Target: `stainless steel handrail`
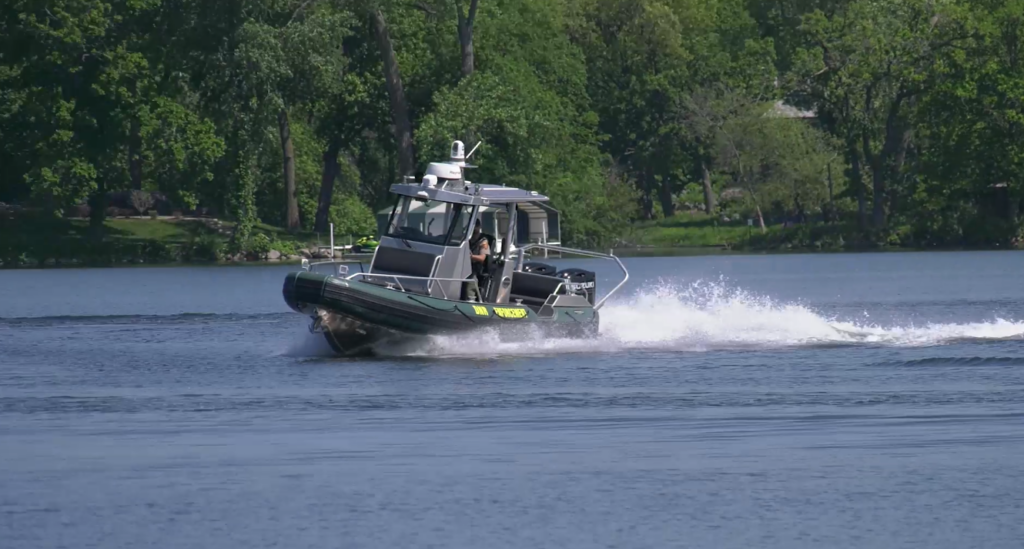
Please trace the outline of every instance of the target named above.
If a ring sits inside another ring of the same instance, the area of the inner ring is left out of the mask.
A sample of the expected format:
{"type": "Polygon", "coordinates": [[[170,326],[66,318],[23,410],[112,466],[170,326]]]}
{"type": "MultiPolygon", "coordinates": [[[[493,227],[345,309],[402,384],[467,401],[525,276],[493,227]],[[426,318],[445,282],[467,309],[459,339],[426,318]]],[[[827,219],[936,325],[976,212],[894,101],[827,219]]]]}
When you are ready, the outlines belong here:
{"type": "Polygon", "coordinates": [[[311,272],[314,267],[325,265],[360,264],[360,269],[362,272],[362,265],[365,261],[357,259],[339,259],[322,261],[312,262],[304,258],[301,262],[301,269],[311,272]]]}
{"type": "MultiPolygon", "coordinates": [[[[442,255],[437,255],[433,263],[430,273],[430,278],[433,279],[437,271],[442,255]]],[[[430,295],[433,287],[434,280],[432,280],[427,284],[427,289],[428,295],[430,295]]],[[[447,295],[443,287],[441,289],[443,295],[447,300],[447,295]]]]}
{"type": "MultiPolygon", "coordinates": [[[[342,273],[339,271],[338,275],[348,280],[352,279],[358,276],[377,276],[394,279],[401,291],[406,292],[405,288],[398,279],[400,278],[407,279],[427,280],[429,282],[428,287],[428,294],[434,286],[434,282],[439,281],[459,281],[464,282],[469,279],[464,279],[429,277],[422,277],[407,275],[398,275],[383,273],[376,273],[364,271],[361,267],[366,260],[354,259],[341,259],[320,261],[311,263],[308,259],[303,259],[301,263],[302,269],[310,272],[315,267],[323,265],[360,264],[360,272],[350,274],[346,272],[342,273]]],[[[436,272],[442,256],[437,256],[435,259],[431,269],[431,273],[436,272]]],[[[439,287],[446,300],[447,294],[443,286],[439,287]]],[[[371,271],[372,269],[372,258],[371,260],[371,271]]]]}
{"type": "MultiPolygon", "coordinates": [[[[395,279],[401,291],[406,292],[405,288],[398,279],[425,280],[430,282],[439,281],[447,281],[465,283],[471,280],[470,278],[461,279],[457,278],[423,277],[408,275],[398,275],[383,273],[362,272],[360,273],[354,273],[344,278],[347,280],[351,280],[357,277],[365,278],[366,277],[378,277],[395,279]]],[[[559,283],[555,290],[548,296],[565,295],[569,295],[569,290],[565,283],[559,283]]],[[[445,299],[449,299],[442,285],[440,288],[445,299]]]]}
{"type": "MultiPolygon", "coordinates": [[[[610,296],[619,290],[629,279],[629,273],[623,264],[616,255],[538,243],[531,243],[515,250],[519,253],[515,270],[521,271],[525,256],[525,252],[531,249],[547,249],[553,251],[612,260],[616,263],[624,275],[622,280],[594,305],[594,310],[599,310],[610,296]]],[[[343,279],[351,280],[357,277],[377,276],[394,279],[402,292],[407,292],[399,279],[416,280],[424,280],[428,282],[428,295],[435,281],[466,283],[471,278],[453,278],[427,277],[367,272],[351,273],[343,279]]],[[[358,263],[362,265],[363,261],[351,259],[332,260],[310,263],[305,258],[302,262],[303,269],[308,271],[313,267],[320,265],[333,264],[358,263]]],[[[559,291],[568,289],[565,283],[561,283],[551,295],[556,295],[559,291]]],[[[443,285],[439,285],[444,299],[449,299],[443,285]]],[[[436,271],[440,256],[436,259],[431,271],[436,271]]]]}
{"type": "MultiPolygon", "coordinates": [[[[401,291],[406,292],[400,281],[397,279],[424,280],[429,282],[440,281],[448,281],[464,283],[469,281],[470,279],[430,277],[426,277],[407,275],[397,275],[385,273],[359,272],[361,273],[354,273],[346,277],[345,280],[351,280],[357,277],[378,277],[395,279],[401,291]]],[[[449,299],[442,285],[440,288],[445,299],[449,299]]]]}
{"type": "Polygon", "coordinates": [[[521,271],[525,256],[526,251],[532,249],[547,249],[547,250],[612,260],[615,261],[624,274],[624,278],[607,294],[595,304],[594,309],[599,310],[608,298],[621,288],[629,280],[629,274],[623,263],[613,254],[607,254],[552,245],[537,243],[531,243],[517,249],[519,253],[516,266],[516,271],[521,271]]]}

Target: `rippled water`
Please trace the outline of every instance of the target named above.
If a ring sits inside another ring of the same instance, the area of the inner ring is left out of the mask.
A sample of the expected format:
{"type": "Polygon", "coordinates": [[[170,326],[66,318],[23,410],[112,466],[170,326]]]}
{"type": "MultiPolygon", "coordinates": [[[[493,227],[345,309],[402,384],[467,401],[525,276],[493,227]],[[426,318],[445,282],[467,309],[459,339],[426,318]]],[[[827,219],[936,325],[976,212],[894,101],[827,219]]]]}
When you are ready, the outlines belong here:
{"type": "MultiPolygon", "coordinates": [[[[279,298],[285,267],[0,271],[0,547],[11,547],[658,547],[1022,547],[1024,524],[1024,253],[979,253],[752,256],[629,259],[630,284],[602,310],[601,336],[594,341],[496,341],[488,333],[434,339],[380,351],[375,359],[336,359],[279,298]]],[[[610,288],[614,278],[606,266],[598,290],[610,288]]]]}

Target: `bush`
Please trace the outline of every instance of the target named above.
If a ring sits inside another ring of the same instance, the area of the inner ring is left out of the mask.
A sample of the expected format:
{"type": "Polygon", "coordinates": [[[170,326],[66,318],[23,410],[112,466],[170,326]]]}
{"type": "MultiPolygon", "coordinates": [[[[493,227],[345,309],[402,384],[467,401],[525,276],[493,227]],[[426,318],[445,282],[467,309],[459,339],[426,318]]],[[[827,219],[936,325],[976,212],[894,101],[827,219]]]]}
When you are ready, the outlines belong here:
{"type": "Polygon", "coordinates": [[[271,241],[267,235],[262,233],[255,233],[249,240],[246,251],[257,256],[262,257],[269,253],[272,248],[271,241]]]}
{"type": "Polygon", "coordinates": [[[219,237],[211,233],[206,233],[195,238],[188,244],[184,254],[186,260],[197,261],[218,261],[222,258],[224,251],[224,247],[219,237]]]}
{"type": "Polygon", "coordinates": [[[167,263],[172,262],[175,258],[175,250],[163,242],[149,240],[142,243],[140,253],[142,258],[148,263],[167,263]]]}
{"type": "Polygon", "coordinates": [[[294,242],[288,241],[274,240],[270,245],[270,249],[276,250],[280,252],[284,255],[298,255],[298,250],[296,245],[294,242]]]}
{"type": "Polygon", "coordinates": [[[377,233],[377,226],[373,211],[354,195],[345,195],[340,197],[336,197],[330,208],[329,215],[330,221],[334,224],[336,238],[348,235],[363,236],[377,233]]]}

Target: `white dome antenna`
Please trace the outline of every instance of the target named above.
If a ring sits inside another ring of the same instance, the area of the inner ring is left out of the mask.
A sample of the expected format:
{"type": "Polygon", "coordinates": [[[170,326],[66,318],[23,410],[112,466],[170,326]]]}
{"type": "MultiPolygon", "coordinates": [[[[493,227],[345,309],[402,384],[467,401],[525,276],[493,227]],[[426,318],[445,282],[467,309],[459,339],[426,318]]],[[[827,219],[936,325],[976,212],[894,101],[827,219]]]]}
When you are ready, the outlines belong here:
{"type": "Polygon", "coordinates": [[[464,166],[466,158],[464,144],[461,140],[456,140],[452,143],[450,156],[451,158],[451,162],[457,165],[464,166]]]}
{"type": "Polygon", "coordinates": [[[476,166],[466,165],[466,160],[475,152],[482,142],[483,141],[478,142],[468,154],[465,153],[465,147],[463,142],[459,140],[456,140],[452,143],[450,155],[450,163],[465,168],[472,168],[476,166]]]}

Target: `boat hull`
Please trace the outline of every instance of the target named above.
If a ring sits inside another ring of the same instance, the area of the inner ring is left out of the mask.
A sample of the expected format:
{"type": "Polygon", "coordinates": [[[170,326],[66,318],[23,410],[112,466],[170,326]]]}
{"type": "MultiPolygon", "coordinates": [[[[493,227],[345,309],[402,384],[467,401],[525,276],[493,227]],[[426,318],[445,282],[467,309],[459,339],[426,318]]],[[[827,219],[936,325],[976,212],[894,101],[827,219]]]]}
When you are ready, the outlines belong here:
{"type": "Polygon", "coordinates": [[[300,271],[287,274],[283,289],[283,297],[290,308],[312,318],[316,329],[321,330],[334,351],[340,354],[367,354],[384,345],[409,343],[410,338],[464,333],[483,330],[496,332],[501,339],[534,337],[559,338],[583,338],[596,336],[600,317],[593,308],[576,305],[545,307],[538,312],[529,307],[511,304],[483,304],[453,301],[407,292],[357,280],[349,280],[325,274],[300,271]]]}

